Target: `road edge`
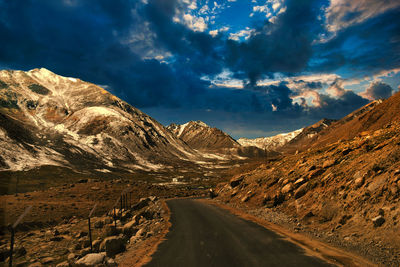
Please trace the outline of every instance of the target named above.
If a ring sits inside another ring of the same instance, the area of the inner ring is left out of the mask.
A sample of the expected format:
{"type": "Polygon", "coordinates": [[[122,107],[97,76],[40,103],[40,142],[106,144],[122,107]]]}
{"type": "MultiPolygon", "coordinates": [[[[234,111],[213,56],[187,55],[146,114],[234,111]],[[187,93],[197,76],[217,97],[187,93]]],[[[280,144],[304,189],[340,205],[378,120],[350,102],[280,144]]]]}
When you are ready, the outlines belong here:
{"type": "Polygon", "coordinates": [[[361,267],[373,267],[378,266],[359,256],[319,241],[298,233],[294,233],[287,229],[281,226],[264,220],[255,216],[222,203],[207,199],[199,199],[198,201],[213,205],[228,211],[232,214],[246,220],[251,221],[261,226],[278,234],[287,240],[299,246],[304,249],[307,255],[317,257],[325,261],[338,266],[361,267]]]}
{"type": "Polygon", "coordinates": [[[168,200],[161,200],[162,206],[165,211],[164,220],[163,224],[165,224],[162,231],[159,234],[155,235],[142,243],[140,246],[130,250],[124,253],[124,259],[118,263],[118,266],[125,267],[123,266],[130,267],[134,266],[137,267],[141,267],[149,263],[152,259],[152,255],[157,251],[158,247],[162,242],[166,240],[166,236],[170,229],[172,225],[170,221],[171,216],[171,212],[166,202],[168,200]]]}

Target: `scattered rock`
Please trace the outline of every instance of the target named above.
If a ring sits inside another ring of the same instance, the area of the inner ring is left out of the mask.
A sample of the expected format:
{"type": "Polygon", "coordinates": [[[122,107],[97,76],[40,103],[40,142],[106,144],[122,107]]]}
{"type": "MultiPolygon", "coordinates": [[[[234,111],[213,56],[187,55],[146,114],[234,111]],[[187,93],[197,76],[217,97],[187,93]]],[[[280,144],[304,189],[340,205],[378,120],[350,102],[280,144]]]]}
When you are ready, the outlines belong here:
{"type": "Polygon", "coordinates": [[[88,235],[88,233],[84,231],[79,232],[75,237],[78,238],[84,237],[88,235]]]}
{"type": "Polygon", "coordinates": [[[75,260],[76,256],[76,254],[72,253],[70,253],[67,258],[67,260],[71,262],[75,260]]]}
{"type": "Polygon", "coordinates": [[[90,247],[90,241],[88,239],[84,238],[85,239],[80,239],[79,242],[81,243],[81,247],[84,248],[90,247]]]}
{"type": "Polygon", "coordinates": [[[360,171],[359,171],[355,173],[353,177],[354,179],[354,185],[356,188],[360,187],[364,184],[365,180],[364,176],[361,175],[360,171]]]}
{"type": "Polygon", "coordinates": [[[331,160],[327,160],[324,162],[322,167],[324,168],[328,168],[331,167],[336,164],[336,160],[334,159],[329,159],[331,160]]]}
{"type": "Polygon", "coordinates": [[[149,198],[144,198],[140,199],[140,201],[132,207],[132,210],[139,210],[145,207],[149,204],[150,200],[149,198]]]}
{"type": "Polygon", "coordinates": [[[30,267],[39,267],[44,266],[39,262],[35,262],[29,265],[27,266],[30,267]]]}
{"type": "Polygon", "coordinates": [[[77,267],[92,266],[103,263],[105,257],[104,253],[90,253],[85,256],[77,261],[75,263],[77,267]]]}
{"type": "Polygon", "coordinates": [[[303,178],[299,178],[301,179],[296,180],[294,184],[295,187],[297,187],[305,183],[307,181],[303,178]]]}
{"type": "Polygon", "coordinates": [[[97,229],[103,228],[104,224],[104,221],[100,220],[98,222],[97,220],[94,224],[94,227],[97,229]]]}
{"type": "Polygon", "coordinates": [[[110,258],[107,258],[105,264],[107,267],[116,267],[118,266],[116,262],[115,263],[114,259],[110,258]]]}
{"type": "Polygon", "coordinates": [[[233,188],[237,186],[244,180],[244,176],[237,176],[239,177],[235,177],[230,180],[230,186],[233,188]]]}
{"type": "Polygon", "coordinates": [[[143,236],[146,232],[147,231],[143,228],[141,228],[141,229],[137,231],[136,236],[143,236]]]}
{"type": "Polygon", "coordinates": [[[98,252],[100,249],[100,245],[102,241],[101,239],[96,239],[98,240],[93,241],[92,246],[94,251],[98,252]]]}
{"type": "Polygon", "coordinates": [[[125,241],[122,235],[118,236],[107,237],[100,245],[100,251],[105,251],[107,256],[109,257],[113,257],[117,254],[123,252],[125,249],[125,241]]]}
{"type": "Polygon", "coordinates": [[[317,177],[324,173],[326,171],[323,169],[317,169],[315,170],[314,170],[308,174],[308,178],[309,180],[317,177]]]}
{"type": "Polygon", "coordinates": [[[382,216],[384,216],[384,211],[381,207],[378,211],[378,214],[382,216]]]}
{"type": "Polygon", "coordinates": [[[313,165],[311,166],[307,169],[308,173],[310,171],[312,171],[316,169],[316,167],[317,166],[313,165]]]}
{"type": "Polygon", "coordinates": [[[80,181],[79,179],[77,183],[87,183],[88,181],[88,179],[80,179],[80,181]]]}
{"type": "Polygon", "coordinates": [[[113,219],[110,217],[106,217],[104,220],[104,224],[109,224],[113,223],[113,219]]]}
{"type": "Polygon", "coordinates": [[[48,265],[54,262],[55,260],[55,258],[51,257],[47,257],[45,258],[44,258],[41,260],[42,264],[48,265]]]}
{"type": "Polygon", "coordinates": [[[314,216],[315,216],[312,211],[310,211],[304,215],[302,219],[304,220],[305,219],[310,218],[314,216]]]}
{"type": "Polygon", "coordinates": [[[343,215],[339,221],[339,224],[343,225],[346,224],[347,221],[352,218],[352,215],[343,215]]]}
{"type": "Polygon", "coordinates": [[[56,267],[69,267],[70,265],[68,261],[63,261],[65,262],[62,262],[56,265],[56,267]]]}
{"type": "Polygon", "coordinates": [[[380,227],[385,221],[384,217],[381,215],[380,215],[376,217],[372,219],[372,220],[374,227],[380,227]]]}
{"type": "Polygon", "coordinates": [[[232,197],[236,196],[239,191],[239,188],[236,188],[236,189],[232,191],[231,196],[232,197]]]}
{"type": "Polygon", "coordinates": [[[51,238],[50,237],[50,241],[53,241],[58,242],[64,239],[62,236],[55,236],[51,238]]]}
{"type": "Polygon", "coordinates": [[[285,195],[281,194],[278,194],[274,196],[273,201],[273,205],[274,207],[279,205],[282,204],[285,200],[285,195]]]}
{"type": "Polygon", "coordinates": [[[293,185],[294,184],[290,183],[286,185],[281,189],[281,192],[284,194],[286,194],[293,190],[293,185]]]}
{"type": "Polygon", "coordinates": [[[249,200],[249,196],[247,195],[245,195],[241,200],[241,202],[247,202],[249,200]]]}
{"type": "Polygon", "coordinates": [[[14,256],[17,257],[21,257],[27,254],[27,252],[25,248],[26,247],[20,246],[16,247],[15,246],[13,253],[14,256]]]}
{"type": "Polygon", "coordinates": [[[122,230],[123,234],[127,235],[128,236],[132,236],[136,231],[135,226],[139,224],[138,223],[137,216],[134,216],[135,219],[132,220],[123,226],[122,230]]]}
{"type": "Polygon", "coordinates": [[[294,195],[295,199],[297,199],[303,196],[307,193],[308,189],[308,183],[306,183],[302,185],[295,191],[294,195]]]}
{"type": "Polygon", "coordinates": [[[107,224],[104,228],[104,233],[105,237],[113,236],[118,234],[118,233],[117,229],[114,224],[107,224]]]}

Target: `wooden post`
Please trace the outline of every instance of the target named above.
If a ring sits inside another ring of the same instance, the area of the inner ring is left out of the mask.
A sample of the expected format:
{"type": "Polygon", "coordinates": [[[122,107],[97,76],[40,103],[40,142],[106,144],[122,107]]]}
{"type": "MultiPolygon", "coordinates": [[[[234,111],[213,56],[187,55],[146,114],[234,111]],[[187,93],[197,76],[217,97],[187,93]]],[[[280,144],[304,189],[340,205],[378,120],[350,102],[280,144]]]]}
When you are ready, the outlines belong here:
{"type": "Polygon", "coordinates": [[[91,229],[91,225],[90,218],[94,212],[95,209],[97,205],[97,202],[93,207],[89,214],[88,219],[88,225],[89,235],[90,247],[90,251],[93,252],[92,241],[91,229]]]}
{"type": "Polygon", "coordinates": [[[128,207],[128,195],[126,192],[125,197],[125,208],[127,211],[128,207]]]}
{"type": "Polygon", "coordinates": [[[22,220],[27,213],[31,210],[32,206],[27,206],[29,207],[25,209],[24,213],[20,215],[16,222],[11,226],[10,225],[9,229],[11,233],[10,253],[10,257],[9,266],[12,267],[13,253],[14,244],[15,236],[15,230],[17,226],[22,220]]]}
{"type": "Polygon", "coordinates": [[[122,215],[122,194],[120,197],[120,215],[122,215]]]}
{"type": "Polygon", "coordinates": [[[11,233],[11,238],[10,249],[9,266],[10,267],[12,267],[13,255],[14,239],[15,232],[13,227],[11,226],[9,226],[9,229],[11,233]]]}
{"type": "Polygon", "coordinates": [[[90,246],[90,250],[93,254],[92,239],[91,230],[91,226],[90,217],[88,217],[88,224],[89,236],[90,246]]]}
{"type": "Polygon", "coordinates": [[[114,214],[113,219],[114,217],[114,223],[116,229],[116,210],[114,205],[114,214]]]}

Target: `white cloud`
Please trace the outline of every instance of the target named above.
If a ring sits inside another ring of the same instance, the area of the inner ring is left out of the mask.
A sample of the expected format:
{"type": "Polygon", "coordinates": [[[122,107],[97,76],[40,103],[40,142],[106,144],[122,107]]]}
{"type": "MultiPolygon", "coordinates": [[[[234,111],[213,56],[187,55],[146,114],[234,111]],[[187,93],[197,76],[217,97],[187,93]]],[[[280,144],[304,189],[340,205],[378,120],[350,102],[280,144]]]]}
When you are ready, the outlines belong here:
{"type": "Polygon", "coordinates": [[[209,34],[214,37],[216,36],[221,32],[225,32],[229,30],[229,27],[226,26],[219,29],[213,30],[211,30],[209,32],[209,34]]]}
{"type": "Polygon", "coordinates": [[[228,88],[243,89],[243,84],[242,80],[237,79],[233,78],[233,73],[227,69],[224,69],[221,73],[215,76],[211,79],[210,77],[206,76],[202,77],[203,81],[204,80],[210,81],[213,87],[223,87],[228,88]]]}
{"type": "Polygon", "coordinates": [[[190,14],[184,14],[183,17],[183,21],[185,25],[194,31],[204,32],[207,28],[207,25],[203,17],[197,17],[190,14]]]}
{"type": "Polygon", "coordinates": [[[240,40],[243,36],[245,40],[247,40],[255,30],[248,27],[246,27],[246,29],[240,31],[235,33],[230,33],[229,38],[229,39],[237,41],[241,41],[240,40]]]}
{"type": "Polygon", "coordinates": [[[325,10],[326,23],[326,27],[328,31],[334,33],[342,29],[350,26],[356,24],[360,23],[371,18],[381,14],[389,10],[400,6],[400,1],[396,0],[388,0],[384,1],[380,0],[354,0],[350,1],[346,0],[331,0],[329,6],[325,10]]]}

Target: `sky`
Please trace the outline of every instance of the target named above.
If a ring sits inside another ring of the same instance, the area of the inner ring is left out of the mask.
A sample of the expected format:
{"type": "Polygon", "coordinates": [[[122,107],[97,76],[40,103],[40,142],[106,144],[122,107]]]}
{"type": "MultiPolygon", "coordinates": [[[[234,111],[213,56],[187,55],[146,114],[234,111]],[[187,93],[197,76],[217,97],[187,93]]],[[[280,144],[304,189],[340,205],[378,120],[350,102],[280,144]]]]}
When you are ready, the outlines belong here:
{"type": "Polygon", "coordinates": [[[163,124],[184,123],[190,120],[201,120],[213,127],[220,128],[235,138],[244,137],[252,138],[292,131],[312,124],[323,118],[338,119],[375,99],[387,98],[400,89],[400,0],[333,0],[329,1],[311,0],[115,0],[0,0],[0,69],[28,70],[43,67],[63,76],[74,77],[97,84],[151,116],[163,124]]]}

